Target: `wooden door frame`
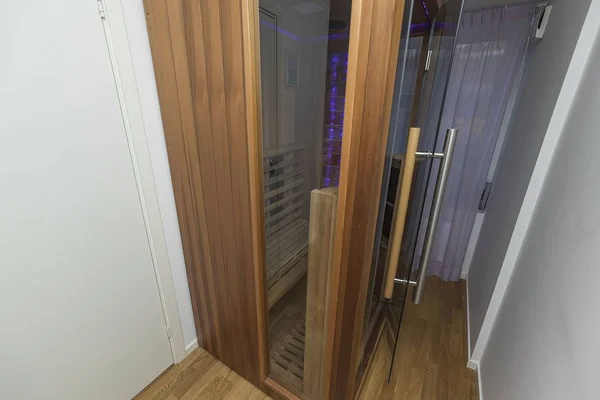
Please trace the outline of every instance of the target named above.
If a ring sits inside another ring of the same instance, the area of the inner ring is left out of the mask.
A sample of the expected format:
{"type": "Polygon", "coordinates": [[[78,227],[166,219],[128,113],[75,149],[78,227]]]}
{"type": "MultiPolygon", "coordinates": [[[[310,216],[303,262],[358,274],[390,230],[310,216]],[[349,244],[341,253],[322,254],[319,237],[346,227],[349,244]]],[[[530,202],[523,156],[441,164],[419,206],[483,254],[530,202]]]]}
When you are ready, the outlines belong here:
{"type": "Polygon", "coordinates": [[[253,260],[253,267],[255,280],[256,300],[257,312],[256,316],[259,345],[259,357],[258,364],[260,381],[270,386],[286,398],[283,387],[272,385],[269,376],[268,323],[268,306],[266,292],[266,279],[264,267],[266,263],[264,228],[265,224],[264,213],[263,169],[262,116],[262,103],[260,73],[260,41],[259,0],[243,0],[242,14],[244,61],[244,69],[246,89],[246,118],[248,130],[248,142],[250,189],[252,228],[253,260]]]}
{"type": "MultiPolygon", "coordinates": [[[[265,284],[264,230],[259,39],[259,0],[144,0],[180,227],[199,344],[240,374],[273,397],[291,399],[298,398],[269,377],[268,312],[265,284]],[[242,199],[235,199],[231,227],[216,224],[225,213],[211,197],[215,192],[222,197],[231,191],[206,171],[215,171],[217,162],[229,172],[228,182],[242,199]],[[222,254],[223,241],[234,236],[238,244],[235,255],[222,254]],[[224,163],[209,152],[223,151],[228,145],[236,155],[224,163]],[[228,112],[211,106],[211,101],[220,101],[228,112]],[[203,18],[195,24],[191,22],[195,15],[203,18]],[[212,43],[213,34],[221,43],[212,43]]],[[[385,155],[405,0],[353,0],[352,11],[344,128],[333,272],[330,287],[323,393],[323,399],[351,399],[361,350],[362,318],[364,314],[385,155]]]]}

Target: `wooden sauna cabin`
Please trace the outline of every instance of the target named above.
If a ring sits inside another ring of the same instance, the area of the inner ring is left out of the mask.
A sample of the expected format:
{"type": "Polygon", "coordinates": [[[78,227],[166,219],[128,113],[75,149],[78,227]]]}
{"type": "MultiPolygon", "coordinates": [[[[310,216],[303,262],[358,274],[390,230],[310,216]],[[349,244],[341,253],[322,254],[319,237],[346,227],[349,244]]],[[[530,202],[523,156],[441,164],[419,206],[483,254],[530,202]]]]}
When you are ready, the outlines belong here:
{"type": "Polygon", "coordinates": [[[359,279],[371,257],[379,197],[372,194],[373,177],[381,177],[384,152],[376,151],[387,143],[387,129],[381,129],[390,119],[394,85],[392,79],[399,47],[403,8],[398,3],[334,1],[301,13],[293,2],[269,0],[222,2],[197,2],[145,0],[146,16],[166,138],[196,330],[200,346],[273,398],[352,399],[356,386],[356,362],[365,355],[359,318],[365,313],[369,279],[359,279]],[[323,211],[312,206],[314,192],[345,182],[338,201],[333,195],[322,201],[323,211]],[[312,240],[313,221],[319,222],[319,240],[312,240]],[[345,228],[334,233],[335,212],[345,228]],[[342,135],[344,139],[345,166],[340,160],[342,135]],[[335,240],[336,257],[327,257],[335,240]],[[315,263],[310,255],[321,256],[315,263]]]}

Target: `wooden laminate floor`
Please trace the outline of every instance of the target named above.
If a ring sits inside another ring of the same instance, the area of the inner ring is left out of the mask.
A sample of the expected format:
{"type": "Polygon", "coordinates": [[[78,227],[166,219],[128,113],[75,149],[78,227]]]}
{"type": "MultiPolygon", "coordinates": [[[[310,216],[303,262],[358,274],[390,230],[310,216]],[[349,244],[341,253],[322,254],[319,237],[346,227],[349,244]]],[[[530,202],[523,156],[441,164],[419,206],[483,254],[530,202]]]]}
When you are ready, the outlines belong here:
{"type": "MultiPolygon", "coordinates": [[[[435,277],[428,277],[425,302],[417,307],[408,300],[404,313],[392,382],[386,383],[393,344],[383,336],[379,343],[358,398],[362,400],[469,400],[478,398],[475,372],[465,367],[467,360],[465,282],[444,282],[435,277]]],[[[181,363],[170,368],[134,400],[155,400],[253,399],[268,399],[270,398],[202,349],[197,349],[181,363]]]]}
{"type": "Polygon", "coordinates": [[[434,276],[429,276],[423,303],[418,306],[411,302],[412,287],[409,291],[402,321],[392,380],[387,384],[387,379],[391,360],[393,345],[384,335],[380,341],[367,376],[360,392],[359,399],[414,400],[463,400],[478,399],[476,372],[466,367],[467,359],[467,347],[465,281],[455,282],[445,282],[434,276]]]}
{"type": "Polygon", "coordinates": [[[210,400],[214,399],[225,400],[261,400],[271,398],[201,348],[197,348],[184,361],[171,367],[141,393],[136,396],[133,400],[210,400]]]}

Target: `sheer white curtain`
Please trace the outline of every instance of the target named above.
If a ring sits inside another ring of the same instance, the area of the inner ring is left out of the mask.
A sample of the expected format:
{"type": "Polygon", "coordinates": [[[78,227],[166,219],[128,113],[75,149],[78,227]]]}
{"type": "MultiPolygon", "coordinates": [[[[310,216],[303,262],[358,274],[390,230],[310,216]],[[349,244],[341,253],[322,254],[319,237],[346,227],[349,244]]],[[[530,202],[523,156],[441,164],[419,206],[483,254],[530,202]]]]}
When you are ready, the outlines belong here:
{"type": "MultiPolygon", "coordinates": [[[[458,280],[476,214],[481,193],[484,187],[488,170],[513,84],[520,75],[527,47],[530,28],[535,8],[534,4],[514,7],[491,9],[465,13],[461,21],[440,128],[440,141],[436,145],[441,152],[446,128],[457,128],[459,132],[437,232],[428,271],[446,280],[458,280]]],[[[443,97],[443,85],[439,85],[433,94],[434,99],[443,97]]],[[[420,230],[420,244],[425,230],[423,226],[420,230]]],[[[427,190],[430,197],[433,190],[427,190]]]]}

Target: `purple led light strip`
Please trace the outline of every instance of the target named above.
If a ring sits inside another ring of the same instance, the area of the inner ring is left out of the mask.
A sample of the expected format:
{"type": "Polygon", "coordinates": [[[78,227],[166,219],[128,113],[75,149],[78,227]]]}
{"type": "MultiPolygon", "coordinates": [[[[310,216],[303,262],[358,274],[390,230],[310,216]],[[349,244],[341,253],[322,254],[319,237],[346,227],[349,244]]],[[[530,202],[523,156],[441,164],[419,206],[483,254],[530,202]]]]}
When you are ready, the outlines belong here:
{"type": "Polygon", "coordinates": [[[424,0],[420,0],[421,3],[424,11],[429,22],[431,22],[431,19],[430,14],[428,10],[424,0]]]}
{"type": "Polygon", "coordinates": [[[338,82],[345,84],[345,76],[347,72],[347,53],[331,53],[328,60],[329,70],[331,74],[329,80],[331,85],[329,102],[328,106],[329,116],[326,139],[327,143],[324,143],[324,156],[325,164],[323,167],[323,186],[328,187],[338,185],[339,173],[337,170],[338,166],[335,165],[336,159],[335,155],[339,153],[339,144],[334,144],[342,139],[340,132],[343,128],[343,109],[338,109],[343,103],[338,100],[343,97],[338,95],[339,91],[338,82]],[[340,117],[336,118],[337,114],[340,117]],[[333,125],[340,125],[336,127],[333,125]]]}

